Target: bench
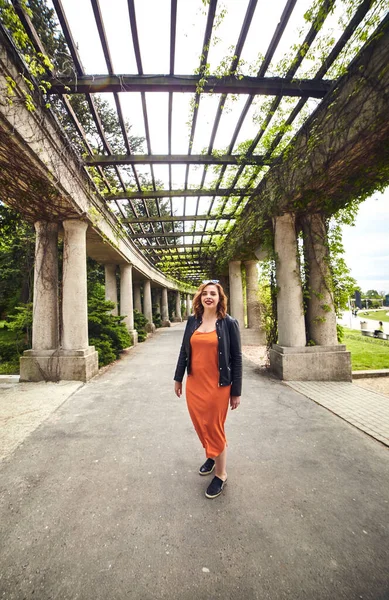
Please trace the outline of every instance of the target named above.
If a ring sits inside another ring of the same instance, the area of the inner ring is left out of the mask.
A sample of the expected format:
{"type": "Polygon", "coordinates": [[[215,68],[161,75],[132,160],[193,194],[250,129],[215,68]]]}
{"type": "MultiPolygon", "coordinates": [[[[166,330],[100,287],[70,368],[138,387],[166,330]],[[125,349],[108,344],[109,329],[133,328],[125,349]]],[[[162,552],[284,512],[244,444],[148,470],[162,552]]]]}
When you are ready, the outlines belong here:
{"type": "Polygon", "coordinates": [[[374,330],[371,330],[361,329],[361,332],[363,336],[373,337],[377,339],[389,340],[389,335],[383,332],[379,332],[377,336],[374,335],[374,330]]]}

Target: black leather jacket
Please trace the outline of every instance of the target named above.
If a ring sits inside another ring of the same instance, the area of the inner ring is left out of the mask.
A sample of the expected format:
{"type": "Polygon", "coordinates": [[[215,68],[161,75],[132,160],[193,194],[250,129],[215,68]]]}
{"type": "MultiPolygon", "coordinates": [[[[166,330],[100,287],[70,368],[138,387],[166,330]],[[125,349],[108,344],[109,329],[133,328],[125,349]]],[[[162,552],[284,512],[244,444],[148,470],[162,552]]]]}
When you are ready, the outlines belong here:
{"type": "MultiPolygon", "coordinates": [[[[219,386],[226,386],[232,384],[231,389],[231,396],[240,396],[242,384],[242,358],[239,325],[235,319],[228,315],[223,319],[216,320],[216,329],[218,337],[218,346],[219,382],[219,386]]],[[[188,319],[178,360],[174,378],[175,381],[182,382],[186,368],[188,374],[190,374],[191,362],[191,352],[190,339],[194,332],[200,327],[202,320],[194,316],[190,316],[188,319]]]]}

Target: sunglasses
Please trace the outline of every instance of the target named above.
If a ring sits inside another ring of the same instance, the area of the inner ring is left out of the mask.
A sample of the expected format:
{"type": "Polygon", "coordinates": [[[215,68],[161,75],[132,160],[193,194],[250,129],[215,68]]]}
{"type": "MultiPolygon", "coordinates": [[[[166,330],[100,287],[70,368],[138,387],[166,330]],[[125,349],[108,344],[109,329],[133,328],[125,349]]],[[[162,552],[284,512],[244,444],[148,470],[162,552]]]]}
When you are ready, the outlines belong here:
{"type": "Polygon", "coordinates": [[[220,281],[215,279],[212,279],[208,280],[204,280],[203,279],[202,284],[210,283],[214,284],[218,284],[219,282],[220,281]]]}

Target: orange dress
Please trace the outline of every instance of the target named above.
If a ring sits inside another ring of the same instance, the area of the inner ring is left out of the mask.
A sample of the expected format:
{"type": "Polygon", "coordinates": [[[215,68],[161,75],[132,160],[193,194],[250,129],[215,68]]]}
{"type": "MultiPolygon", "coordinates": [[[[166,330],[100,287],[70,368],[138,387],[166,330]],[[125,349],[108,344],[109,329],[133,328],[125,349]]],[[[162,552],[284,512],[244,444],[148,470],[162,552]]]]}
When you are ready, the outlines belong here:
{"type": "Polygon", "coordinates": [[[231,386],[219,386],[218,347],[217,331],[205,333],[195,331],[191,338],[191,374],[187,376],[186,387],[186,397],[188,409],[195,429],[206,453],[207,458],[214,458],[222,453],[227,443],[225,435],[224,426],[227,415],[231,390],[231,386]]]}

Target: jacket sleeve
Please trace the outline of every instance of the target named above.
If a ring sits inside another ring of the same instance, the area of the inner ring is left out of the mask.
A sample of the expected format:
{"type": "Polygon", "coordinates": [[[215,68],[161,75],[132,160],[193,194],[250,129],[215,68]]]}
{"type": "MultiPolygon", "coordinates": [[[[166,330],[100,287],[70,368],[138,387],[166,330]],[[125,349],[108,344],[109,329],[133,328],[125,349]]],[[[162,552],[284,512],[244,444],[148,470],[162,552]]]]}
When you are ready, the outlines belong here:
{"type": "Polygon", "coordinates": [[[242,359],[241,344],[240,331],[238,321],[234,319],[230,319],[229,322],[230,347],[231,367],[232,384],[231,389],[231,396],[241,396],[242,386],[242,359]]]}
{"type": "Polygon", "coordinates": [[[188,358],[185,346],[185,339],[189,330],[189,326],[191,319],[189,318],[187,322],[184,334],[180,351],[178,359],[174,377],[174,381],[182,382],[187,366],[188,358]]]}

